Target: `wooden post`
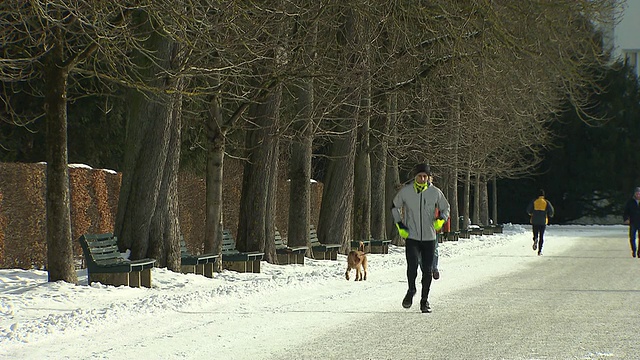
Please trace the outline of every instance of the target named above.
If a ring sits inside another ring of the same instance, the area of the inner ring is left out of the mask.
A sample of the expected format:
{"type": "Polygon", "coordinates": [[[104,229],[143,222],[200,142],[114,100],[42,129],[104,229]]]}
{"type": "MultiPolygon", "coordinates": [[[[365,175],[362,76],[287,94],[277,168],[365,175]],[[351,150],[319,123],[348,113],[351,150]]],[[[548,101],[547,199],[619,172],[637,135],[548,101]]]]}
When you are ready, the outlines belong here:
{"type": "Polygon", "coordinates": [[[214,268],[215,262],[211,262],[204,265],[204,276],[209,278],[213,278],[214,276],[214,268]]]}
{"type": "Polygon", "coordinates": [[[139,272],[140,285],[149,288],[151,288],[151,268],[144,270],[141,272],[139,272]]]}

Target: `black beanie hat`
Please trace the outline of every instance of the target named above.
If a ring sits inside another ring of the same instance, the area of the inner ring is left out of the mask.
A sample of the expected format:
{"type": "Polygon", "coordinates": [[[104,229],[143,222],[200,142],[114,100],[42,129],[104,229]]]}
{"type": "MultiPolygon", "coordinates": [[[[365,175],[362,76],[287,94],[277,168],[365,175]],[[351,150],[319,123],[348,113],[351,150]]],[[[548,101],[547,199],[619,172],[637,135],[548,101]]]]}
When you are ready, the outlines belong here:
{"type": "Polygon", "coordinates": [[[431,175],[430,167],[429,165],[424,163],[419,163],[421,164],[417,164],[414,168],[413,175],[415,176],[420,173],[426,173],[427,175],[431,175]]]}

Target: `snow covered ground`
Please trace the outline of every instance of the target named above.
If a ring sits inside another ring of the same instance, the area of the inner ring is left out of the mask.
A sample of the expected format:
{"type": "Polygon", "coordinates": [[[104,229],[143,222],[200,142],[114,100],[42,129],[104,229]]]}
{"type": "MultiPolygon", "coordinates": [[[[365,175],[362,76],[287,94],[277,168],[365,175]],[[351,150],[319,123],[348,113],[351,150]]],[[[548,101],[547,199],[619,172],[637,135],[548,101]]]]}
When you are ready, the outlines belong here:
{"type": "MultiPolygon", "coordinates": [[[[80,359],[91,358],[114,359],[140,358],[149,359],[185,359],[198,358],[249,359],[264,358],[281,350],[283,345],[304,344],[317,334],[329,331],[350,316],[356,317],[367,309],[382,311],[399,311],[401,298],[406,290],[404,248],[392,246],[389,254],[369,254],[369,280],[362,282],[345,281],[346,259],[340,254],[337,261],[305,260],[305,265],[271,265],[263,261],[260,274],[225,271],[210,279],[194,274],[181,274],[162,269],[152,269],[152,289],[105,286],[98,283],[88,285],[86,271],[79,271],[80,282],[78,286],[62,282],[48,283],[46,271],[8,269],[0,270],[0,359],[80,359]],[[194,357],[193,350],[198,348],[198,356],[194,357]]],[[[478,236],[440,244],[440,263],[441,279],[432,284],[432,302],[437,312],[438,296],[516,269],[537,258],[531,250],[530,226],[507,224],[502,235],[478,236]],[[497,246],[506,246],[514,252],[527,253],[528,257],[509,258],[471,269],[468,255],[490,250],[497,246]]],[[[623,234],[627,229],[622,226],[553,226],[548,227],[546,252],[566,246],[552,238],[562,234],[579,236],[582,232],[614,231],[623,234]]]]}

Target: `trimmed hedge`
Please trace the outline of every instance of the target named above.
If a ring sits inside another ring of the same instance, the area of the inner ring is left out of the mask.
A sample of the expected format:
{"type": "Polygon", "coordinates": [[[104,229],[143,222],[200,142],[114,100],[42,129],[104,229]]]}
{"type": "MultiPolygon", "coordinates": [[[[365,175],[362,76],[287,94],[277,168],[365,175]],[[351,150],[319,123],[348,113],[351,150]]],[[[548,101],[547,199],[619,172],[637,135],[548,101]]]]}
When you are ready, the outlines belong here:
{"type": "MultiPolygon", "coordinates": [[[[45,164],[0,163],[0,268],[42,269],[46,267],[46,241],[45,164]]],[[[93,169],[83,166],[70,166],[69,173],[71,204],[71,221],[74,252],[79,267],[82,260],[82,252],[77,240],[82,234],[113,232],[122,175],[111,170],[93,169]]],[[[188,173],[179,173],[179,210],[180,226],[189,250],[196,254],[203,251],[205,214],[205,180],[188,173]]],[[[224,194],[223,210],[225,227],[235,233],[237,229],[242,178],[242,162],[235,159],[225,159],[224,194]]],[[[282,176],[279,180],[277,201],[278,205],[276,224],[282,235],[286,236],[288,216],[288,182],[282,176]]],[[[312,187],[312,223],[317,224],[319,213],[322,190],[321,184],[315,182],[312,187]]]]}

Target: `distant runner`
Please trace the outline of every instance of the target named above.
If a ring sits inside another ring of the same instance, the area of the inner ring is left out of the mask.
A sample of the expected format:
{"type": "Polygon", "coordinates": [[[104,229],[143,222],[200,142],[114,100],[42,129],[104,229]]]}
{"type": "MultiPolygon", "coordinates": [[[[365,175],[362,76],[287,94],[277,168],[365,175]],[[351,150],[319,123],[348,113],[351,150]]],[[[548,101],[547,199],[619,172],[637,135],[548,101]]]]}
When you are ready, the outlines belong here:
{"type": "Polygon", "coordinates": [[[624,210],[623,219],[625,224],[629,225],[629,239],[633,258],[637,257],[640,258],[640,251],[637,247],[636,242],[636,234],[640,229],[640,187],[636,187],[632,198],[628,200],[625,206],[624,210]]]}
{"type": "Polygon", "coordinates": [[[538,251],[538,256],[542,256],[542,251],[544,239],[544,232],[548,223],[548,219],[554,216],[554,209],[550,201],[545,199],[545,193],[543,189],[540,189],[538,198],[534,199],[529,205],[526,212],[530,215],[530,223],[532,224],[533,238],[533,245],[532,247],[534,251],[538,251]]]}

